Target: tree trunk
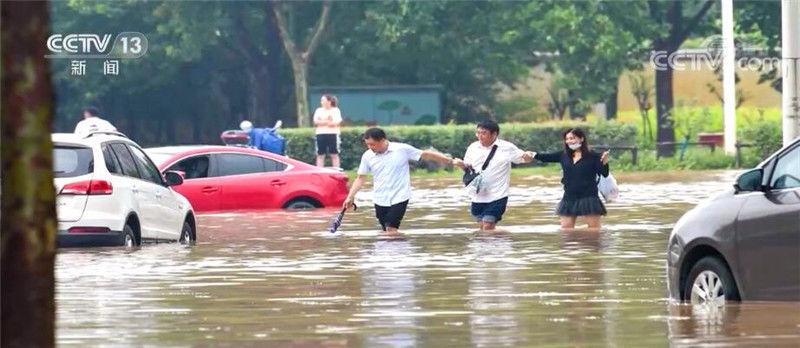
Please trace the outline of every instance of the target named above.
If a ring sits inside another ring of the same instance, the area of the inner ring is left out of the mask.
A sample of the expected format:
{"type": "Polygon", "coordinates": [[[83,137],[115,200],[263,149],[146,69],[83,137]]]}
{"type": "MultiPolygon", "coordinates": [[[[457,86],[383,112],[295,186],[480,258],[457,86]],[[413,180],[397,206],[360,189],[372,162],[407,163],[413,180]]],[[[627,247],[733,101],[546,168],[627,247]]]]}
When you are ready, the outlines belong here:
{"type": "Polygon", "coordinates": [[[614,85],[612,91],[608,97],[605,103],[606,113],[606,119],[611,120],[616,118],[618,110],[618,88],[619,78],[614,80],[614,85]]]}
{"type": "Polygon", "coordinates": [[[319,43],[328,21],[331,5],[331,0],[324,0],[321,15],[311,32],[311,36],[305,48],[302,48],[297,45],[289,33],[290,29],[280,6],[273,6],[273,17],[277,25],[284,48],[291,61],[295,85],[296,118],[298,127],[309,127],[311,115],[309,113],[308,98],[307,73],[308,65],[314,50],[319,43]]]}
{"type": "MultiPolygon", "coordinates": [[[[656,142],[674,142],[675,138],[674,133],[674,127],[672,115],[673,103],[673,72],[672,67],[667,64],[664,69],[657,69],[655,73],[656,114],[656,142]]],[[[670,157],[674,155],[674,146],[657,146],[657,156],[670,157]]],[[[675,51],[667,44],[662,44],[656,43],[655,48],[656,51],[666,51],[667,56],[675,51]]]]}
{"type": "Polygon", "coordinates": [[[1,290],[2,329],[0,343],[4,347],[52,347],[55,343],[54,329],[55,315],[54,290],[54,269],[56,228],[55,195],[53,186],[51,129],[52,115],[52,91],[45,45],[49,31],[48,2],[8,2],[2,4],[2,101],[2,183],[2,242],[0,246],[2,263],[1,290]]]}
{"type": "MultiPolygon", "coordinates": [[[[265,104],[267,109],[267,119],[271,126],[278,120],[282,119],[281,111],[284,104],[280,97],[281,88],[284,85],[281,79],[281,66],[283,49],[279,32],[278,24],[274,16],[270,16],[268,24],[268,29],[266,37],[266,43],[267,51],[265,64],[266,68],[264,81],[266,94],[265,104]]],[[[266,1],[269,13],[273,13],[275,4],[270,1],[266,1]]]]}
{"type": "Polygon", "coordinates": [[[311,117],[309,112],[307,78],[307,63],[302,63],[298,64],[292,64],[295,86],[296,107],[297,127],[307,127],[311,124],[310,119],[311,117]]]}

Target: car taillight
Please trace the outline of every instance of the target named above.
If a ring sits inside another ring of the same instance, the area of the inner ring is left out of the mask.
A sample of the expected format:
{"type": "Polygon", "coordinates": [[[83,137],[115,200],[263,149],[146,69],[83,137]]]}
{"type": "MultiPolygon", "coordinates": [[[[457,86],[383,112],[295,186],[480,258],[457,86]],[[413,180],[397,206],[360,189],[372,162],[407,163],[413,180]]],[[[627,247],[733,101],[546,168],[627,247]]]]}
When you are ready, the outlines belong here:
{"type": "Polygon", "coordinates": [[[110,229],[106,227],[73,227],[69,229],[68,228],[68,233],[106,233],[110,232],[110,229]]]}
{"type": "Polygon", "coordinates": [[[113,190],[111,183],[103,180],[91,180],[87,181],[83,181],[71,183],[64,186],[59,194],[86,195],[107,195],[112,194],[113,190]]]}

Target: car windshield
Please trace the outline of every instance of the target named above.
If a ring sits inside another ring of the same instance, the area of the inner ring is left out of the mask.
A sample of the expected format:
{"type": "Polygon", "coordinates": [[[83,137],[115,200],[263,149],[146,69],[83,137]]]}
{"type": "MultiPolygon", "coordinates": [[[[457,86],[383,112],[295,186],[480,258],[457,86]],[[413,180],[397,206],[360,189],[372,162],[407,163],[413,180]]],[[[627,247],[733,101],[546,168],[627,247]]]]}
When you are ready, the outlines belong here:
{"type": "Polygon", "coordinates": [[[153,152],[144,150],[146,153],[154,163],[155,165],[159,167],[172,157],[175,154],[169,153],[153,152]]]}
{"type": "Polygon", "coordinates": [[[54,177],[59,178],[80,176],[93,172],[93,158],[91,148],[63,145],[55,145],[53,152],[54,177]]]}

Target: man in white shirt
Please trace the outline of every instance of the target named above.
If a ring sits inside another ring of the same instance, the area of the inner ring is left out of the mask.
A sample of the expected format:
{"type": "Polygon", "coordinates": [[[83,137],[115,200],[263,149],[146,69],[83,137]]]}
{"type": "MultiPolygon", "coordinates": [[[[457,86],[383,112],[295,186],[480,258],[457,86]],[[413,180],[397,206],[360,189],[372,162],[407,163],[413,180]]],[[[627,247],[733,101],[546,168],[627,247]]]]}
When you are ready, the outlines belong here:
{"type": "Polygon", "coordinates": [[[476,136],[478,140],[470,145],[465,153],[464,160],[455,160],[453,164],[464,169],[468,166],[473,168],[477,172],[481,174],[480,188],[472,199],[471,213],[478,223],[479,230],[493,230],[502,217],[506,209],[509,192],[511,163],[524,163],[531,162],[534,155],[530,152],[524,152],[512,143],[499,139],[499,126],[495,121],[487,120],[479,123],[476,130],[476,136]],[[484,169],[483,167],[495,147],[494,153],[484,169]]]}
{"type": "Polygon", "coordinates": [[[376,212],[376,216],[384,232],[390,235],[399,235],[398,229],[406,210],[408,201],[411,197],[411,191],[409,167],[409,161],[417,161],[422,158],[435,160],[445,163],[456,163],[449,156],[436,152],[420,150],[406,144],[387,141],[385,132],[379,128],[369,128],[364,135],[364,139],[367,149],[362,156],[355,181],[354,181],[348,196],[343,204],[343,208],[349,208],[353,203],[355,194],[360,190],[367,174],[373,173],[373,200],[376,212]]]}
{"type": "Polygon", "coordinates": [[[117,131],[117,129],[109,122],[98,117],[99,113],[98,108],[89,106],[84,110],[83,115],[84,119],[79,122],[76,127],[74,133],[81,136],[87,135],[93,132],[112,131],[117,131]]]}

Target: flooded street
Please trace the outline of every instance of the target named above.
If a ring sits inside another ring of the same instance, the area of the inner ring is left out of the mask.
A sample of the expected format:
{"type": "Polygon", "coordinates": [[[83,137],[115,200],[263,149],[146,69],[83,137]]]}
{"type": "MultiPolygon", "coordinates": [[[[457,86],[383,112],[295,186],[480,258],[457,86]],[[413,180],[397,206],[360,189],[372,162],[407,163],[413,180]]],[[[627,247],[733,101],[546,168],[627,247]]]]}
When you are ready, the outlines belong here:
{"type": "Polygon", "coordinates": [[[193,248],[175,244],[148,245],[131,251],[118,248],[60,249],[56,262],[57,340],[61,346],[114,345],[198,346],[408,347],[589,346],[695,346],[699,344],[763,346],[797,346],[800,341],[800,303],[746,303],[712,309],[673,304],[666,298],[665,251],[670,230],[680,216],[697,203],[731,186],[736,172],[661,174],[639,173],[620,175],[621,201],[609,204],[602,232],[560,232],[554,210],[562,192],[556,176],[513,177],[508,211],[499,226],[507,233],[477,234],[468,211],[469,201],[456,178],[413,179],[415,191],[401,229],[406,238],[390,239],[379,237],[368,187],[357,196],[358,211],[347,214],[338,234],[324,232],[336,209],[291,213],[281,211],[200,215],[198,242],[193,248]]]}

